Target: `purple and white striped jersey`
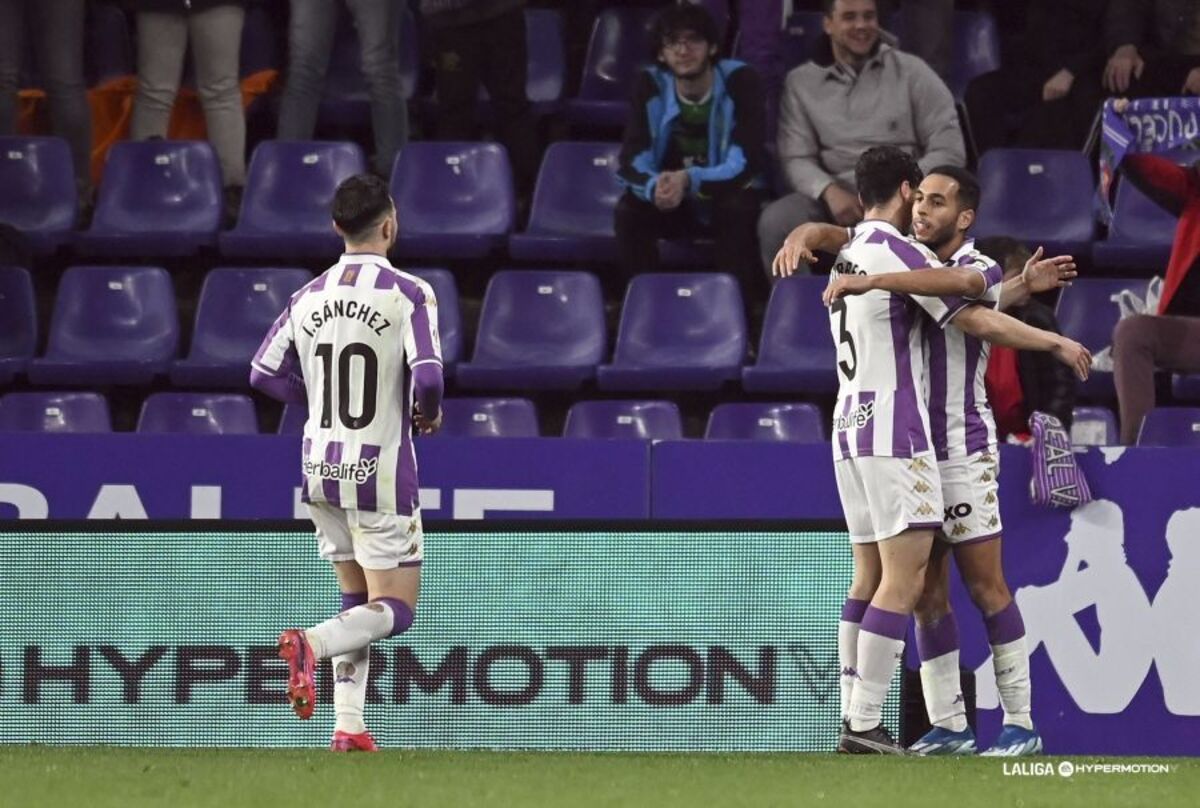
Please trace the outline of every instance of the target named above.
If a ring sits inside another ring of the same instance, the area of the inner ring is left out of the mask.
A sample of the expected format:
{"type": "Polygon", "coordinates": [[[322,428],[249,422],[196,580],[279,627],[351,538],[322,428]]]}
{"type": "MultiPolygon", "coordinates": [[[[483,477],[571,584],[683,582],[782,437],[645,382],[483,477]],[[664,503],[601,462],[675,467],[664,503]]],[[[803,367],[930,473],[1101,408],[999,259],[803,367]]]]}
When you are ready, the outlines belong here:
{"type": "Polygon", "coordinates": [[[306,502],[324,502],[347,509],[411,515],[418,504],[417,468],[411,432],[412,376],[409,370],[427,362],[441,364],[435,295],[427,282],[392,267],[386,258],[371,254],[346,254],[332,267],[294,294],[251,363],[260,372],[279,377],[299,371],[305,381],[309,416],[304,429],[302,465],[305,481],[302,498],[306,502]]]}
{"type": "Polygon", "coordinates": [[[966,457],[995,445],[997,440],[996,426],[986,396],[985,377],[989,353],[989,344],[950,325],[954,316],[969,305],[977,304],[998,308],[1003,271],[995,262],[975,249],[974,240],[968,239],[951,258],[947,265],[975,268],[984,276],[987,285],[983,294],[977,298],[944,297],[942,301],[946,308],[945,317],[937,323],[927,322],[925,327],[928,367],[928,405],[931,433],[937,458],[941,460],[966,457]]]}
{"type": "MultiPolygon", "coordinates": [[[[832,443],[835,460],[867,456],[912,457],[932,450],[925,396],[925,366],[921,307],[937,318],[943,315],[944,306],[935,298],[914,298],[875,289],[863,295],[842,297],[830,309],[831,329],[838,356],[839,392],[834,414],[832,443]]],[[[940,265],[935,253],[907,238],[888,222],[868,219],[854,229],[850,241],[839,254],[832,272],[872,275],[927,268],[932,264],[940,265]]]]}

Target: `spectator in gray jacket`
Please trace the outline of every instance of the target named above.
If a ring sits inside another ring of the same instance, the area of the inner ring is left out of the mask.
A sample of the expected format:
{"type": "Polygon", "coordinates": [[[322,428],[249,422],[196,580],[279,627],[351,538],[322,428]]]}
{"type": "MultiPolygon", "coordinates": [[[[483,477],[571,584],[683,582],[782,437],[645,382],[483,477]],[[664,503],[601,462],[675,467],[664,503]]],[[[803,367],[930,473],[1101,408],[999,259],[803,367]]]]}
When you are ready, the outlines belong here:
{"type": "Polygon", "coordinates": [[[923,171],[942,164],[964,166],[965,149],[952,94],[935,72],[921,58],[897,50],[885,37],[879,26],[876,0],[824,0],[824,38],[813,60],[789,72],[784,90],[778,133],[778,154],[790,193],[770,205],[760,217],[758,229],[763,265],[769,276],[773,258],[789,232],[807,221],[824,221],[849,226],[860,220],[863,212],[854,183],[854,167],[861,152],[875,145],[895,145],[915,155],[923,171]]]}

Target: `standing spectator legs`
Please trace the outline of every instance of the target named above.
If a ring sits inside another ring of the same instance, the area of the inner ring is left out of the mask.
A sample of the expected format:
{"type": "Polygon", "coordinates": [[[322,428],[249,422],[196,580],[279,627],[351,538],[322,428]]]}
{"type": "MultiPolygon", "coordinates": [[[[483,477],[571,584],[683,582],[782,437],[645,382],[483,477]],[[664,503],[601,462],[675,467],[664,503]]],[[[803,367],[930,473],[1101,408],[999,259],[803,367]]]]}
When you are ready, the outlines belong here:
{"type": "Polygon", "coordinates": [[[436,137],[440,140],[470,140],[474,138],[476,127],[476,110],[480,79],[481,55],[486,47],[486,36],[480,26],[453,26],[432,30],[433,57],[436,73],[437,114],[436,137]]]}
{"type": "Polygon", "coordinates": [[[208,136],[220,161],[225,187],[242,187],[245,183],[245,158],[246,132],[239,78],[239,59],[244,10],[240,5],[222,5],[188,15],[197,81],[197,90],[204,110],[208,136]]]}
{"type": "Polygon", "coordinates": [[[480,76],[493,102],[498,139],[505,145],[512,163],[518,195],[527,196],[532,192],[540,158],[535,119],[526,93],[527,75],[527,45],[524,12],[517,9],[484,23],[490,35],[481,38],[487,41],[486,61],[480,76]]]}
{"type": "Polygon", "coordinates": [[[1171,316],[1136,315],[1121,320],[1114,329],[1113,342],[1114,376],[1120,414],[1120,436],[1122,445],[1132,445],[1136,442],[1143,418],[1155,405],[1154,373],[1158,369],[1200,373],[1200,318],[1171,316]]]}
{"type": "Polygon", "coordinates": [[[953,58],[954,36],[953,32],[954,0],[903,0],[901,7],[904,29],[902,48],[922,58],[945,80],[949,81],[953,58]]]}
{"type": "Polygon", "coordinates": [[[185,15],[177,13],[138,12],[137,19],[138,61],[138,79],[130,128],[131,139],[142,140],[154,137],[166,137],[172,109],[181,77],[188,36],[188,21],[185,15]]]}
{"type": "Polygon", "coordinates": [[[40,0],[29,5],[34,28],[32,45],[47,97],[52,132],[66,140],[70,146],[78,186],[83,197],[90,190],[91,114],[87,99],[83,63],[85,15],[85,0],[40,0]]]}
{"type": "Polygon", "coordinates": [[[310,140],[315,130],[319,107],[335,35],[339,0],[291,0],[288,40],[288,65],[276,136],[283,140],[310,140]]]}
{"type": "Polygon", "coordinates": [[[408,141],[408,117],[407,102],[402,93],[399,66],[400,39],[398,29],[400,10],[399,5],[388,0],[347,0],[360,40],[362,71],[367,81],[371,98],[372,122],[375,144],[374,171],[382,177],[389,178],[396,152],[408,141]]]}
{"type": "Polygon", "coordinates": [[[23,0],[0,0],[0,135],[13,135],[17,132],[19,75],[22,56],[25,27],[23,9],[23,0]]]}

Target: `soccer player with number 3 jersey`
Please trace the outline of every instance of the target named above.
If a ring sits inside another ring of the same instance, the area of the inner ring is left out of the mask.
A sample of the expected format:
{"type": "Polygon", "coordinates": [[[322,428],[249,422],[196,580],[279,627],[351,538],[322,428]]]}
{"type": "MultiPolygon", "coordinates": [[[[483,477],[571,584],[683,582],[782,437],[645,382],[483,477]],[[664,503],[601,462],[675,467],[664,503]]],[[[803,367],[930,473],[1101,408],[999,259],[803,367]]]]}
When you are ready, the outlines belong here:
{"type": "Polygon", "coordinates": [[[423,543],[412,427],[427,435],[440,428],[443,384],[435,297],[428,283],[392,267],[386,256],[395,239],[399,223],[385,181],[365,173],[345,180],[336,191],[332,211],[335,230],[345,239],[346,251],[336,264],[295,293],[270,330],[252,362],[251,385],[280,400],[308,404],[302,451],[303,496],[314,523],[320,555],[332,563],[341,589],[342,613],[307,630],[291,629],[279,635],[279,654],[289,665],[288,698],[301,719],[312,717],[316,699],[316,662],[328,658],[333,665],[336,724],[331,748],[337,751],[374,751],[377,747],[363,721],[371,643],[403,632],[412,625],[419,591],[423,543]]]}
{"type": "MultiPolygon", "coordinates": [[[[933,207],[958,203],[952,192],[968,185],[978,194],[974,178],[959,169],[936,169],[924,182],[910,157],[883,146],[864,153],[857,166],[867,219],[851,232],[831,226],[806,226],[780,251],[775,270],[789,275],[798,260],[811,260],[811,249],[841,249],[826,296],[839,357],[840,388],[834,431],[835,470],[855,553],[855,578],[838,628],[845,722],[839,748],[850,753],[903,753],[879,723],[880,710],[902,649],[908,614],[917,607],[921,654],[940,652],[922,672],[932,719],[954,728],[957,751],[974,751],[958,694],[957,637],[947,599],[934,583],[948,575],[944,543],[932,544],[934,529],[944,538],[987,549],[975,555],[991,580],[999,575],[999,523],[995,434],[982,383],[987,340],[1026,350],[1047,350],[1085,376],[1090,357],[1076,342],[1026,326],[993,310],[1000,298],[1000,269],[974,252],[964,235],[974,217],[974,206],[930,214],[933,207]],[[937,226],[929,241],[938,254],[903,236],[915,211],[918,229],[937,226]],[[950,523],[978,511],[975,519],[959,528],[950,523]],[[941,270],[945,258],[962,268],[941,270]]],[[[989,618],[989,631],[1012,655],[1024,647],[1020,619],[1009,597],[989,618]]],[[[1041,262],[1042,276],[1069,277],[1074,271],[1067,258],[1041,262]]],[[[1024,668],[1024,720],[1028,721],[1028,662],[1024,668]]],[[[1009,664],[1016,703],[1020,665],[1009,664]]],[[[993,587],[998,602],[1008,591],[993,587]]]]}

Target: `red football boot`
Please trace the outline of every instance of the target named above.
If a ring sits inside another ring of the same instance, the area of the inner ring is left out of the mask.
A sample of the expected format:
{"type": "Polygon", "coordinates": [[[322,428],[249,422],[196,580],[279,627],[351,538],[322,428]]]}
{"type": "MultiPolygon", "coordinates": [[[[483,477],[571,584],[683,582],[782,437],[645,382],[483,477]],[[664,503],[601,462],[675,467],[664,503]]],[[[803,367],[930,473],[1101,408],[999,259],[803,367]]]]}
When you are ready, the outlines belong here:
{"type": "Polygon", "coordinates": [[[316,702],[315,667],[315,657],[303,631],[294,629],[282,631],[277,644],[279,657],[287,662],[289,669],[287,695],[292,708],[299,718],[308,720],[313,714],[316,702]]]}
{"type": "Polygon", "coordinates": [[[369,732],[354,734],[342,731],[335,731],[330,746],[331,750],[337,752],[379,752],[378,746],[369,732]]]}

